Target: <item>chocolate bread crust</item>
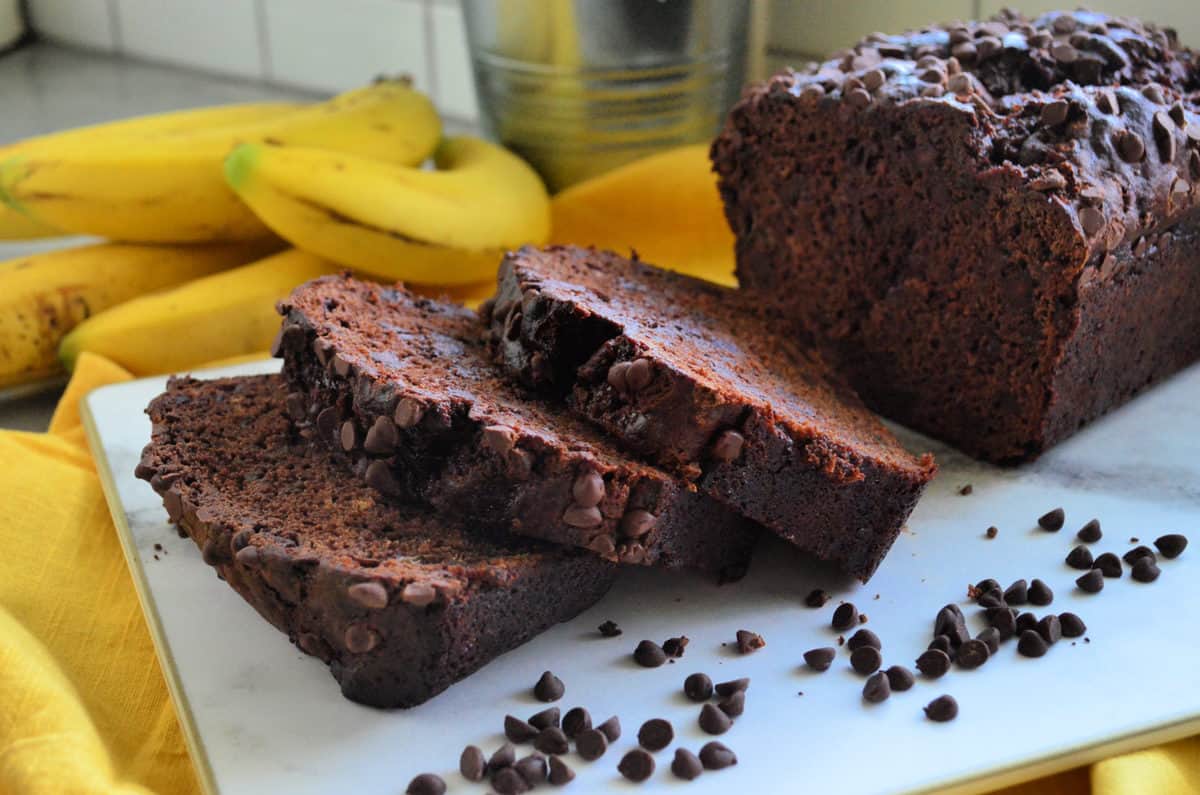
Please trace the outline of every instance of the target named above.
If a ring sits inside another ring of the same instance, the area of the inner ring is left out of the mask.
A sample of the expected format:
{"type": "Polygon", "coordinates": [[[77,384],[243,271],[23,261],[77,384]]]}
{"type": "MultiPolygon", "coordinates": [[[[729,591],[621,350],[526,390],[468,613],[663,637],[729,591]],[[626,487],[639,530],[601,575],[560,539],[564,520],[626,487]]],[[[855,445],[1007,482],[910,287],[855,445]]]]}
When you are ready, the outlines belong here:
{"type": "Polygon", "coordinates": [[[566,397],[567,406],[628,448],[697,483],[698,488],[822,558],[832,560],[865,581],[876,570],[936,469],[931,457],[912,457],[809,347],[777,333],[779,319],[763,313],[759,298],[597,250],[570,247],[526,248],[508,255],[500,267],[497,296],[482,309],[501,366],[514,378],[542,392],[566,397]]]}
{"type": "Polygon", "coordinates": [[[280,308],[285,317],[277,349],[292,387],[293,416],[316,440],[342,452],[365,481],[391,497],[426,502],[441,512],[471,520],[502,521],[515,533],[584,548],[613,561],[673,568],[688,567],[711,571],[744,568],[760,528],[661,470],[632,460],[584,423],[513,386],[495,371],[476,315],[460,307],[419,298],[398,287],[390,288],[342,277],[327,277],[299,287],[280,308]]]}
{"type": "Polygon", "coordinates": [[[728,217],[736,234],[739,278],[825,343],[826,352],[874,409],[983,458],[1006,463],[1028,460],[1150,384],[1200,356],[1200,281],[1192,264],[1200,259],[1200,132],[1198,59],[1167,30],[1089,12],[1055,13],[1029,20],[1014,15],[898,36],[875,36],[807,74],[784,72],[754,90],[735,108],[711,151],[728,217]]]}
{"type": "Polygon", "coordinates": [[[206,562],[266,619],[284,632],[302,650],[325,661],[348,699],[378,707],[408,707],[420,704],[511,648],[594,604],[610,587],[616,567],[591,555],[554,548],[485,528],[468,530],[389,504],[323,452],[295,436],[283,409],[288,391],[278,375],[212,380],[174,379],[148,409],[155,427],[136,473],[161,495],[170,519],[198,545],[206,562]]]}

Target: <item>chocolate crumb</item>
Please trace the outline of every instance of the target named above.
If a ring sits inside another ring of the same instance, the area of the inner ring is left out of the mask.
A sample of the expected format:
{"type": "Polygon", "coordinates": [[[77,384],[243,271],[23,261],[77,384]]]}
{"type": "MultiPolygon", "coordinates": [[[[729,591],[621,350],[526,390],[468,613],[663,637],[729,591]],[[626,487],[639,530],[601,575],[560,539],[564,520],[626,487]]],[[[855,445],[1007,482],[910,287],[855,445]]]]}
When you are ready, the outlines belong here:
{"type": "Polygon", "coordinates": [[[764,647],[766,643],[762,636],[757,633],[746,630],[738,630],[736,634],[737,647],[741,654],[747,654],[764,647]]]}
{"type": "Polygon", "coordinates": [[[991,526],[987,528],[985,535],[989,539],[993,539],[997,537],[999,531],[996,526],[991,526]]]}
{"type": "Polygon", "coordinates": [[[598,627],[600,634],[604,637],[616,637],[622,634],[621,628],[614,622],[610,620],[607,620],[598,627]]]}
{"type": "Polygon", "coordinates": [[[1065,521],[1065,511],[1060,507],[1048,512],[1039,517],[1037,521],[1038,525],[1043,529],[1049,532],[1057,532],[1063,528],[1065,521]]]}
{"type": "Polygon", "coordinates": [[[662,649],[667,656],[671,658],[681,658],[690,640],[685,636],[668,638],[662,645],[662,649]]]}
{"type": "Polygon", "coordinates": [[[942,695],[930,702],[924,709],[926,716],[931,720],[937,722],[945,722],[950,721],[956,718],[958,714],[958,706],[956,701],[952,696],[946,695],[942,695]]]}
{"type": "Polygon", "coordinates": [[[973,494],[973,485],[969,483],[962,486],[958,491],[959,495],[963,496],[967,496],[973,494]]]}

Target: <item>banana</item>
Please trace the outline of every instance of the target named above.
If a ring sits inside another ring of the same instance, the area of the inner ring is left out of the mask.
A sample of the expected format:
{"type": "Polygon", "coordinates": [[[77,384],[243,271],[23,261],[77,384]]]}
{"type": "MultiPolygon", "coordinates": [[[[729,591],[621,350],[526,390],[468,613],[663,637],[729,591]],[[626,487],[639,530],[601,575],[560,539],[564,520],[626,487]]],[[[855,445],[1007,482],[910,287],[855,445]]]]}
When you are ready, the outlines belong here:
{"type": "Polygon", "coordinates": [[[469,136],[445,139],[434,157],[439,171],[400,167],[342,153],[283,146],[243,145],[225,161],[228,183],[267,225],[298,247],[383,278],[438,285],[470,284],[493,277],[503,250],[527,243],[544,243],[549,233],[549,201],[541,180],[527,164],[501,147],[469,136]]]}
{"type": "Polygon", "coordinates": [[[274,305],[300,283],[339,270],[339,266],[299,250],[288,250],[257,262],[183,284],[173,289],[136,298],[88,319],[65,336],[59,348],[59,357],[70,370],[84,350],[104,356],[137,375],[182,371],[206,363],[267,349],[281,324],[274,305]]]}
{"type": "Polygon", "coordinates": [[[413,166],[430,155],[440,136],[440,122],[430,101],[402,80],[385,81],[282,116],[253,123],[151,137],[135,142],[116,136],[92,140],[83,135],[52,146],[50,142],[21,151],[0,162],[0,201],[42,223],[69,232],[137,242],[204,242],[253,239],[270,235],[267,229],[224,183],[220,164],[235,146],[247,142],[291,144],[350,152],[386,162],[413,166]]]}
{"type": "Polygon", "coordinates": [[[61,372],[56,352],[62,336],[91,315],[139,295],[205,276],[257,259],[279,247],[278,241],[189,247],[162,247],[104,244],[54,251],[0,263],[0,386],[5,387],[40,380],[61,372]]]}
{"type": "Polygon", "coordinates": [[[63,232],[41,223],[24,214],[4,205],[0,204],[0,241],[11,240],[28,240],[63,236],[63,232]]]}

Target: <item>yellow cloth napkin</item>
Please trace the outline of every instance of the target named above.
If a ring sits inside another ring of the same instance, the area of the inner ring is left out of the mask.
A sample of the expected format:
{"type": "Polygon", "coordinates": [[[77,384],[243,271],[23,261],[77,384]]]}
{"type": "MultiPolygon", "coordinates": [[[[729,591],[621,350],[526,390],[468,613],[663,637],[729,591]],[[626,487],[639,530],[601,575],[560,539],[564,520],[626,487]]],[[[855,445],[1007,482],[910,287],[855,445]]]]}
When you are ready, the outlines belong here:
{"type": "MultiPolygon", "coordinates": [[[[84,437],[77,408],[80,398],[93,387],[129,379],[128,372],[103,359],[84,353],[46,435],[0,431],[0,550],[0,795],[115,795],[195,793],[198,786],[84,437]]],[[[648,261],[730,283],[733,266],[732,246],[714,190],[704,147],[691,147],[657,156],[570,189],[554,199],[555,240],[637,251],[648,261]]],[[[1183,795],[1200,792],[1200,738],[1191,738],[1004,790],[1006,795],[1183,795]]]]}

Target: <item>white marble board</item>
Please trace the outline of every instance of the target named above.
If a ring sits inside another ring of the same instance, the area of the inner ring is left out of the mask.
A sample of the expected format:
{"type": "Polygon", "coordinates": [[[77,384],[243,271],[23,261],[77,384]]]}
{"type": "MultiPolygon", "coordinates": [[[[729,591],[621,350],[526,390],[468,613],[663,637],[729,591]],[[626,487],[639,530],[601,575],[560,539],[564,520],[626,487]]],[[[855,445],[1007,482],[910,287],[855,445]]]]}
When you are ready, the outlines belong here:
{"type": "MultiPolygon", "coordinates": [[[[696,726],[697,709],[679,691],[686,674],[704,670],[717,680],[751,676],[745,715],[721,739],[739,754],[737,767],[703,775],[680,792],[787,791],[857,793],[984,790],[1200,730],[1200,689],[1194,685],[1200,583],[1200,366],[1177,376],[1093,425],[1037,462],[1019,469],[992,469],[912,435],[905,442],[934,449],[942,468],[885,563],[869,585],[852,583],[775,541],[763,544],[746,579],[720,588],[699,577],[630,569],[598,606],[495,661],[426,704],[407,711],[378,711],[345,701],[322,663],[297,651],[204,565],[195,546],[169,528],[157,496],[132,474],[150,429],[142,408],[164,385],[159,378],[101,388],[86,398],[85,412],[112,508],[199,769],[209,791],[231,795],[266,792],[396,794],[420,771],[443,774],[453,792],[485,792],[456,773],[459,753],[470,742],[490,752],[501,743],[504,713],[526,717],[542,708],[529,691],[544,668],[556,671],[567,683],[562,708],[584,704],[597,721],[619,714],[625,733],[603,759],[589,765],[573,753],[566,758],[579,775],[569,791],[633,790],[615,771],[644,719],[666,717],[676,728],[676,743],[657,755],[658,769],[643,790],[683,788],[668,770],[676,744],[697,750],[708,738],[696,726]],[[1054,612],[1073,611],[1086,619],[1090,643],[1062,641],[1040,660],[1019,658],[1012,640],[979,671],[957,671],[872,707],[861,702],[862,679],[851,671],[844,651],[827,674],[810,673],[800,664],[803,650],[836,642],[828,621],[838,599],[855,601],[883,641],[885,662],[910,665],[929,639],[932,616],[947,601],[963,604],[974,632],[984,625],[965,597],[966,584],[990,576],[1003,582],[1040,576],[1055,589],[1054,612]],[[1078,592],[1063,559],[1074,543],[1074,529],[1098,516],[1106,534],[1093,550],[1124,553],[1133,535],[1147,543],[1167,530],[1191,534],[1194,546],[1176,561],[1164,561],[1159,582],[1143,586],[1124,576],[1093,597],[1078,592]],[[691,638],[683,660],[657,669],[640,669],[629,656],[638,639],[691,638]],[[922,706],[943,692],[956,696],[962,712],[956,722],[940,725],[924,720],[922,706]],[[743,627],[763,634],[767,647],[744,657],[727,645],[743,627]],[[1055,506],[1065,507],[1068,527],[1056,535],[1035,529],[1035,517],[1055,506]],[[803,596],[818,585],[834,592],[836,601],[819,610],[804,607],[803,596]],[[619,622],[625,634],[602,640],[594,628],[606,618],[619,622]],[[994,541],[983,536],[989,524],[1000,528],[994,541]]],[[[219,373],[267,372],[278,365],[263,362],[219,373]]]]}

